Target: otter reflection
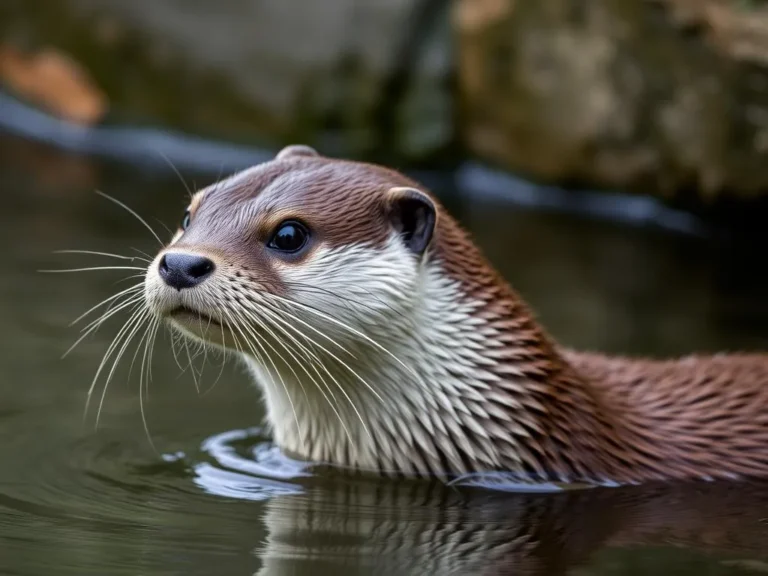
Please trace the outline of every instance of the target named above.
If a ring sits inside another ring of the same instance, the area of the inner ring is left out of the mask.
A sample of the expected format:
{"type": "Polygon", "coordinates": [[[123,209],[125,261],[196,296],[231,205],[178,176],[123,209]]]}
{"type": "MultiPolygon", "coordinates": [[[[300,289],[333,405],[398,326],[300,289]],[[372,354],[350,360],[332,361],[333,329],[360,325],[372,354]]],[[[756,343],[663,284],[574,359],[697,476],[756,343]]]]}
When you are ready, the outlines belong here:
{"type": "Polygon", "coordinates": [[[517,494],[465,488],[379,481],[361,483],[340,479],[331,486],[309,486],[304,494],[273,498],[268,504],[264,519],[269,537],[256,551],[263,563],[259,576],[331,574],[445,575],[450,574],[493,575],[559,575],[590,563],[601,549],[652,546],[683,548],[714,559],[754,560],[768,557],[768,484],[759,485],[694,483],[683,486],[663,486],[584,490],[545,494],[517,494]]]}

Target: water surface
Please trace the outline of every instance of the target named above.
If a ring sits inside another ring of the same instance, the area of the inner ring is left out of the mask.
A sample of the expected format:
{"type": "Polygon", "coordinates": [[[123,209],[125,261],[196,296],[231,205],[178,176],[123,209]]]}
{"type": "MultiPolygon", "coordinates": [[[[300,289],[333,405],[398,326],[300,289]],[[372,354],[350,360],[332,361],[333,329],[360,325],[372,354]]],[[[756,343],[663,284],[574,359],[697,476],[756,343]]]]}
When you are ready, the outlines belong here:
{"type": "MultiPolygon", "coordinates": [[[[158,220],[174,228],[187,201],[184,186],[172,172],[144,178],[138,169],[63,155],[19,140],[0,138],[0,241],[6,261],[0,279],[0,322],[5,344],[0,348],[0,574],[261,574],[265,575],[472,574],[747,574],[768,570],[768,487],[704,485],[687,487],[568,492],[557,494],[513,494],[418,483],[309,477],[273,452],[259,427],[263,411],[257,394],[236,366],[219,367],[214,359],[197,378],[176,366],[168,338],[159,338],[153,359],[153,379],[145,407],[151,445],[140,412],[137,372],[119,371],[108,391],[96,430],[93,410],[83,419],[87,388],[120,322],[107,324],[62,361],[60,357],[79,335],[70,322],[98,301],[129,285],[126,271],[41,276],[37,269],[108,264],[109,259],[51,254],[57,249],[87,249],[128,254],[135,248],[152,253],[157,243],[133,218],[93,192],[97,188],[123,200],[162,230],[158,220]]],[[[491,199],[471,201],[455,194],[445,201],[472,231],[493,262],[534,307],[550,331],[567,345],[627,353],[675,354],[697,349],[768,348],[764,277],[748,276],[739,284],[721,282],[722,259],[706,240],[520,210],[491,199]]]]}

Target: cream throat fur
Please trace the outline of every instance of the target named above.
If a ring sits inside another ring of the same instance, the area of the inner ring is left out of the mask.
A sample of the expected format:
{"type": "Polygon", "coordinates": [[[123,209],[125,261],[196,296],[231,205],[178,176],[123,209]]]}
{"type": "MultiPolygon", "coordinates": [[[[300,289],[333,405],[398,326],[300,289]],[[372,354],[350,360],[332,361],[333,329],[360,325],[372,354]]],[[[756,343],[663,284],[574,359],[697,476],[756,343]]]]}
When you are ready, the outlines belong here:
{"type": "Polygon", "coordinates": [[[236,352],[245,362],[264,396],[268,422],[278,446],[289,454],[315,462],[386,474],[441,476],[502,471],[526,480],[639,482],[644,480],[768,476],[768,359],[759,355],[700,357],[665,361],[613,358],[561,349],[549,338],[522,301],[488,263],[469,237],[426,190],[397,172],[373,165],[325,158],[305,146],[285,148],[274,161],[261,164],[195,194],[178,232],[148,268],[145,285],[146,309],[184,334],[236,352]]]}
{"type": "MultiPolygon", "coordinates": [[[[286,450],[318,462],[331,462],[363,470],[402,471],[412,474],[432,475],[465,469],[462,452],[474,452],[480,468],[495,469],[511,459],[500,451],[504,447],[491,441],[488,432],[475,423],[476,413],[485,413],[483,392],[497,377],[483,368],[478,352],[484,338],[472,316],[475,303],[461,303],[460,287],[434,266],[426,265],[416,275],[400,269],[403,261],[397,237],[393,236],[383,248],[361,247],[318,255],[318,264],[329,263],[322,280],[335,297],[349,303],[368,300],[364,317],[353,303],[338,311],[337,319],[367,335],[387,352],[367,342],[347,345],[353,357],[324,344],[332,355],[318,351],[330,373],[313,374],[322,385],[303,387],[306,373],[283,367],[279,375],[251,357],[246,360],[257,381],[262,382],[276,442],[286,450]],[[368,293],[386,293],[386,303],[361,293],[356,279],[345,271],[377,266],[381,272],[376,289],[366,282],[368,293]],[[467,432],[486,438],[473,447],[467,432]],[[412,306],[413,294],[420,294],[421,306],[412,306]],[[325,387],[322,376],[335,385],[325,387]],[[358,321],[363,316],[367,321],[364,326],[358,321]],[[274,385],[283,379],[287,386],[274,385]]],[[[311,282],[311,278],[301,279],[305,271],[298,267],[288,275],[291,282],[311,282]]],[[[507,429],[499,428],[511,446],[515,445],[513,421],[507,429]]],[[[322,310],[322,292],[302,303],[322,310]]],[[[343,339],[343,329],[326,325],[326,334],[343,339]]]]}

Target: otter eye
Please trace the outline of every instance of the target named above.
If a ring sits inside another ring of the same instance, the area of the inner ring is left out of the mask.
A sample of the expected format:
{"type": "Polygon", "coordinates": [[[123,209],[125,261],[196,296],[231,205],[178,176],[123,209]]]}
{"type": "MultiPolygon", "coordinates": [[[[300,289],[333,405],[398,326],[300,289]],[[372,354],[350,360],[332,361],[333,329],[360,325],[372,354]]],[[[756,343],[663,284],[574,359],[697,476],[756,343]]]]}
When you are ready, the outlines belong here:
{"type": "Polygon", "coordinates": [[[191,216],[189,209],[188,208],[185,212],[181,222],[181,228],[182,230],[186,230],[190,224],[191,216]]]}
{"type": "Polygon", "coordinates": [[[309,234],[307,228],[301,223],[294,221],[286,221],[279,225],[268,244],[269,247],[283,252],[291,253],[299,251],[306,244],[309,234]]]}

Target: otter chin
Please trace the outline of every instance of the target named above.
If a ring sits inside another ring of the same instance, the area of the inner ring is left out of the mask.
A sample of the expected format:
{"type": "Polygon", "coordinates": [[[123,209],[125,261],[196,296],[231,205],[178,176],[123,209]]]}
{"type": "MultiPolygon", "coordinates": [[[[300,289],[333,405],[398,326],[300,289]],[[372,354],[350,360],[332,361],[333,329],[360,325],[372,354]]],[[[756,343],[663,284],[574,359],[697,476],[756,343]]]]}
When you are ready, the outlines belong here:
{"type": "Polygon", "coordinates": [[[758,354],[698,355],[674,359],[614,357],[571,350],[554,342],[511,286],[497,273],[472,240],[426,188],[398,172],[381,166],[324,157],[308,146],[285,147],[273,160],[260,164],[195,193],[174,236],[149,265],[144,285],[147,309],[187,336],[227,350],[242,359],[264,398],[266,418],[277,445],[289,454],[312,462],[389,475],[437,477],[503,472],[524,481],[623,483],[668,480],[768,477],[768,356],[758,354]]]}

